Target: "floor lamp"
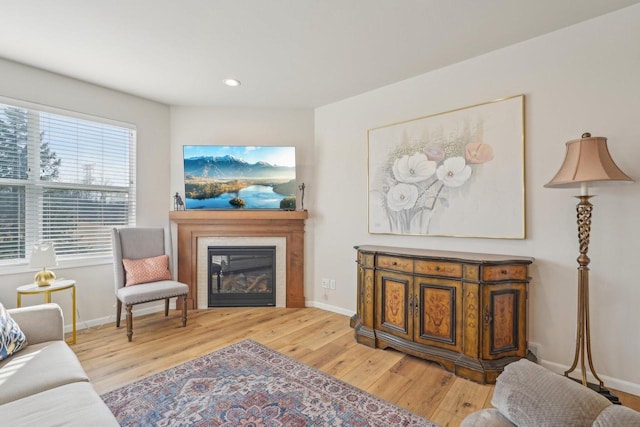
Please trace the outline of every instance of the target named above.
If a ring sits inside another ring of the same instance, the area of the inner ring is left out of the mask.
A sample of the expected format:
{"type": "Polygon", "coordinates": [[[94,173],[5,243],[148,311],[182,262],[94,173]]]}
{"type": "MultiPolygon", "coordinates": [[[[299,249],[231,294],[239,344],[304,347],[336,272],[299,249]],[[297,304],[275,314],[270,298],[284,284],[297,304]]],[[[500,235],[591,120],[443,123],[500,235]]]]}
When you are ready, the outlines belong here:
{"type": "Polygon", "coordinates": [[[581,187],[581,192],[577,206],[577,217],[579,246],[578,267],[578,302],[576,343],[574,359],[572,365],[563,375],[567,376],[577,368],[579,362],[582,375],[582,384],[592,388],[614,401],[619,400],[608,391],[594,369],[591,353],[589,314],[589,257],[587,256],[593,206],[589,200],[592,196],[588,192],[588,186],[589,182],[610,181],[633,181],[626,174],[619,169],[611,157],[607,147],[607,139],[603,137],[593,137],[588,133],[584,133],[580,139],[570,141],[566,143],[566,155],[562,165],[554,177],[545,187],[552,188],[562,188],[581,187]],[[588,384],[585,363],[585,357],[593,377],[598,381],[598,385],[588,384]]]}

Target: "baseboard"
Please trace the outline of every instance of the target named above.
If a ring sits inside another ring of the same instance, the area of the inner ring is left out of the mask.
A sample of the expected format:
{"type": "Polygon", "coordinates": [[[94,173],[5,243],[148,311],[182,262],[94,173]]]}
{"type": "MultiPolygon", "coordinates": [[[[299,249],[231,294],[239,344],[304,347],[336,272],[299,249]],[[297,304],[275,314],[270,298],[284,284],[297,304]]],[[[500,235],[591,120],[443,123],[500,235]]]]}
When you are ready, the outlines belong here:
{"type": "MultiPolygon", "coordinates": [[[[87,329],[93,327],[100,326],[104,324],[113,323],[115,324],[115,314],[112,315],[88,320],[83,320],[78,314],[77,326],[77,330],[87,329]]],[[[350,310],[346,310],[342,308],[323,303],[312,301],[306,301],[306,307],[313,307],[351,317],[355,312],[350,310]]],[[[134,317],[158,312],[164,310],[164,304],[141,308],[137,308],[133,311],[134,317]]],[[[69,333],[72,332],[72,324],[67,324],[64,328],[65,333],[69,333]]],[[[170,302],[170,309],[175,309],[175,302],[170,302]]],[[[121,317],[122,322],[126,319],[124,311],[121,317]]]]}
{"type": "Polygon", "coordinates": [[[344,308],[334,306],[327,304],[315,301],[306,301],[306,307],[312,307],[321,309],[350,317],[354,315],[355,311],[343,309],[344,308]]]}
{"type": "MultiPolygon", "coordinates": [[[[99,318],[84,320],[78,314],[76,325],[77,330],[87,329],[105,324],[112,323],[115,325],[116,316],[115,314],[99,318]]],[[[132,311],[134,318],[140,316],[157,312],[164,310],[164,302],[163,304],[150,306],[142,308],[137,308],[132,311]]],[[[72,325],[67,323],[64,327],[64,333],[72,333],[72,325]]],[[[126,321],[126,315],[123,310],[121,317],[121,321],[126,321]]],[[[65,315],[65,321],[69,320],[65,315]]]]}
{"type": "MultiPolygon", "coordinates": [[[[604,383],[605,387],[621,391],[635,395],[640,397],[640,384],[634,383],[620,379],[603,375],[599,373],[597,374],[604,383]]],[[[569,366],[543,360],[538,360],[538,364],[550,370],[559,374],[562,374],[569,369],[569,366]]],[[[598,382],[592,375],[591,373],[587,373],[587,381],[598,384],[598,382]]],[[[581,371],[578,369],[572,373],[572,377],[577,378],[581,378],[581,371]]]]}

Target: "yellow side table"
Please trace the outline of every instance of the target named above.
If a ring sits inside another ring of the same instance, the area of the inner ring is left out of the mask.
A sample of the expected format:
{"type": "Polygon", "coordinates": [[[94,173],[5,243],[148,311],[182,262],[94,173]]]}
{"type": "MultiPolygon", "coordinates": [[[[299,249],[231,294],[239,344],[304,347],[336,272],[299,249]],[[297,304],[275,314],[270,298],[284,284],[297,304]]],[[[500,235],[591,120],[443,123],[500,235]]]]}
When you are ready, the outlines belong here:
{"type": "Polygon", "coordinates": [[[33,283],[17,287],[17,307],[21,307],[21,299],[22,295],[44,294],[45,303],[51,303],[51,293],[68,289],[71,289],[72,293],[72,338],[66,342],[69,344],[76,344],[76,293],[75,280],[64,279],[54,281],[51,285],[45,286],[39,286],[33,283]]]}

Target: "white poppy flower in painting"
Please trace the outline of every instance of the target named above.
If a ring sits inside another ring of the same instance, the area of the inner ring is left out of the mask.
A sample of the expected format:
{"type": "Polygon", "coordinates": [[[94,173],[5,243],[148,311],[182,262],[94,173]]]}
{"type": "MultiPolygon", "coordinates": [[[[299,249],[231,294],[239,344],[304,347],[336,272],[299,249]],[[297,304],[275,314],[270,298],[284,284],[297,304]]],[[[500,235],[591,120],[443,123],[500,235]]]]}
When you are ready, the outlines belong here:
{"type": "Polygon", "coordinates": [[[398,181],[406,183],[415,183],[427,180],[429,178],[436,172],[436,162],[429,160],[427,156],[423,153],[418,152],[410,156],[405,155],[395,160],[392,169],[394,176],[398,181]]]}
{"type": "Polygon", "coordinates": [[[415,205],[418,198],[418,190],[416,186],[404,183],[399,183],[390,189],[387,194],[387,205],[391,210],[396,212],[413,208],[415,205]]]}
{"type": "Polygon", "coordinates": [[[466,163],[464,157],[452,157],[445,160],[442,165],[437,168],[436,174],[439,180],[448,187],[461,187],[470,177],[472,172],[470,167],[466,163]]]}

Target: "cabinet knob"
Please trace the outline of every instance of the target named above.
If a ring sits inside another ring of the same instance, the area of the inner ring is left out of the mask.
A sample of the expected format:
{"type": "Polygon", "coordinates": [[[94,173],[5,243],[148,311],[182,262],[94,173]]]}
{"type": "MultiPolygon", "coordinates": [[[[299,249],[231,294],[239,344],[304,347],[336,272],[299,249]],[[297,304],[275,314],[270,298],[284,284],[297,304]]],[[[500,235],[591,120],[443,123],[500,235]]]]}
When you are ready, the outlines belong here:
{"type": "Polygon", "coordinates": [[[435,266],[435,271],[440,271],[440,266],[435,266]]]}
{"type": "Polygon", "coordinates": [[[393,266],[397,266],[398,265],[397,261],[393,261],[392,264],[393,266]]]}
{"type": "Polygon", "coordinates": [[[508,270],[504,269],[502,271],[501,269],[501,273],[502,275],[506,275],[508,274],[508,270]]]}

